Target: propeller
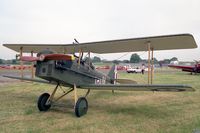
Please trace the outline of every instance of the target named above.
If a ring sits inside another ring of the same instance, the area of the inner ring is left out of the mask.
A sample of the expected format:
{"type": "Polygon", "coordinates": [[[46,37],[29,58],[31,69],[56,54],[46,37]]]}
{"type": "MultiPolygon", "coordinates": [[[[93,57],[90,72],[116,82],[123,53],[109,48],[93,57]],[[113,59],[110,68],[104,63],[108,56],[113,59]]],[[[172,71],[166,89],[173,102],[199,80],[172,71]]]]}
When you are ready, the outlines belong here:
{"type": "Polygon", "coordinates": [[[79,44],[79,43],[75,37],[74,39],[75,43],[78,44],[79,44]]]}
{"type": "Polygon", "coordinates": [[[74,60],[74,56],[70,55],[60,54],[42,54],[38,57],[27,56],[23,56],[20,58],[23,62],[24,61],[32,62],[37,61],[52,60],[74,60]]]}
{"type": "MultiPolygon", "coordinates": [[[[73,44],[77,44],[78,46],[79,43],[77,39],[75,37],[74,40],[73,44]]],[[[74,51],[73,55],[78,58],[79,58],[75,53],[75,45],[74,47],[74,51]]]]}

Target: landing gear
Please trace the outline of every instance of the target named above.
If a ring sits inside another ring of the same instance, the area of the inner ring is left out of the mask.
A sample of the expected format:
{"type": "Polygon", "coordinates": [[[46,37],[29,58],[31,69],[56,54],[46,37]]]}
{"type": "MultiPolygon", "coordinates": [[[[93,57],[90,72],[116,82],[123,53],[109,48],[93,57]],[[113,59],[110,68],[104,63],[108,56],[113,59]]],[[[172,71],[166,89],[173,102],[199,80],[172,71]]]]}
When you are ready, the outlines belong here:
{"type": "Polygon", "coordinates": [[[77,101],[75,105],[75,115],[78,117],[80,117],[86,114],[88,109],[88,103],[85,97],[80,97],[77,101]]]}
{"type": "Polygon", "coordinates": [[[73,91],[74,91],[74,111],[76,116],[79,117],[80,117],[86,114],[88,109],[88,103],[86,99],[87,95],[89,95],[90,91],[90,89],[88,89],[88,90],[84,97],[82,97],[78,98],[77,93],[77,89],[75,83],[74,86],[67,91],[64,91],[61,87],[59,83],[58,83],[55,88],[51,94],[51,95],[47,93],[43,93],[39,98],[37,103],[39,111],[46,111],[50,109],[51,105],[52,105],[62,98],[63,97],[73,91]],[[63,94],[56,98],[54,96],[56,92],[59,87],[60,87],[63,92],[63,94]]]}
{"type": "Polygon", "coordinates": [[[50,94],[46,93],[44,93],[41,95],[40,96],[37,103],[39,111],[47,111],[51,106],[51,104],[46,102],[48,101],[48,100],[50,96],[50,94]]]}

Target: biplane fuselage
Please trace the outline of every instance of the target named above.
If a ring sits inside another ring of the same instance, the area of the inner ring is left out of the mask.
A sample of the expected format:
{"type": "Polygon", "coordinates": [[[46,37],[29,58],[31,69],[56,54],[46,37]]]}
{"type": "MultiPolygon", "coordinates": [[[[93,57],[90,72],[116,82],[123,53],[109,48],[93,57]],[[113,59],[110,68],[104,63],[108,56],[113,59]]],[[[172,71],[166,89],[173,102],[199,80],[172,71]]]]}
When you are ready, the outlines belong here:
{"type": "Polygon", "coordinates": [[[102,84],[111,83],[111,78],[106,75],[95,70],[94,66],[92,66],[83,61],[79,64],[77,59],[76,59],[72,61],[66,60],[49,60],[41,62],[42,61],[37,61],[36,70],[36,76],[49,81],[51,82],[52,81],[59,83],[65,86],[73,86],[75,83],[77,87],[81,85],[88,84],[102,84]]]}

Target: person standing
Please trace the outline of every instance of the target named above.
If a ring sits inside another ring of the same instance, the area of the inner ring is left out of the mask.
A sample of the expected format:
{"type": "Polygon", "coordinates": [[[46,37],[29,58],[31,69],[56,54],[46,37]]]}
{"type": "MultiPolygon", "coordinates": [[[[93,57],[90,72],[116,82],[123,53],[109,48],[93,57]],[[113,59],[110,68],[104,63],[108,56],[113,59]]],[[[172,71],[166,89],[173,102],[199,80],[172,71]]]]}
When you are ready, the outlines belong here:
{"type": "Polygon", "coordinates": [[[145,69],[145,65],[143,63],[142,65],[142,74],[144,74],[145,69]]]}

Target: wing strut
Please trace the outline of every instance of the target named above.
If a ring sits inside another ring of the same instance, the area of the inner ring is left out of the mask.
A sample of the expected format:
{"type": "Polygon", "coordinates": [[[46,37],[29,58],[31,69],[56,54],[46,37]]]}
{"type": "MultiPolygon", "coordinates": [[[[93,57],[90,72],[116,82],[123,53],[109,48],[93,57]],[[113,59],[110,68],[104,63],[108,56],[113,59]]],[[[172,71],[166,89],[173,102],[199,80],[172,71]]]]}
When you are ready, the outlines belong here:
{"type": "Polygon", "coordinates": [[[154,63],[154,59],[153,54],[154,50],[152,46],[151,48],[151,42],[149,41],[147,42],[148,48],[148,84],[153,84],[153,75],[154,63]]]}
{"type": "MultiPolygon", "coordinates": [[[[34,79],[34,62],[32,62],[31,65],[31,78],[34,79]]],[[[33,51],[31,51],[31,57],[33,57],[33,51]]]]}
{"type": "MultiPolygon", "coordinates": [[[[20,61],[21,73],[21,78],[24,78],[23,67],[23,60],[22,62],[21,58],[23,55],[23,47],[20,47],[20,61]]],[[[22,80],[21,79],[21,81],[22,81],[22,80]]]]}
{"type": "Polygon", "coordinates": [[[77,93],[77,88],[75,83],[73,87],[74,91],[74,109],[76,104],[78,98],[77,93]]]}
{"type": "Polygon", "coordinates": [[[154,59],[153,54],[154,50],[155,49],[151,48],[151,53],[152,51],[151,56],[151,84],[153,84],[153,80],[154,72],[154,59]]]}

